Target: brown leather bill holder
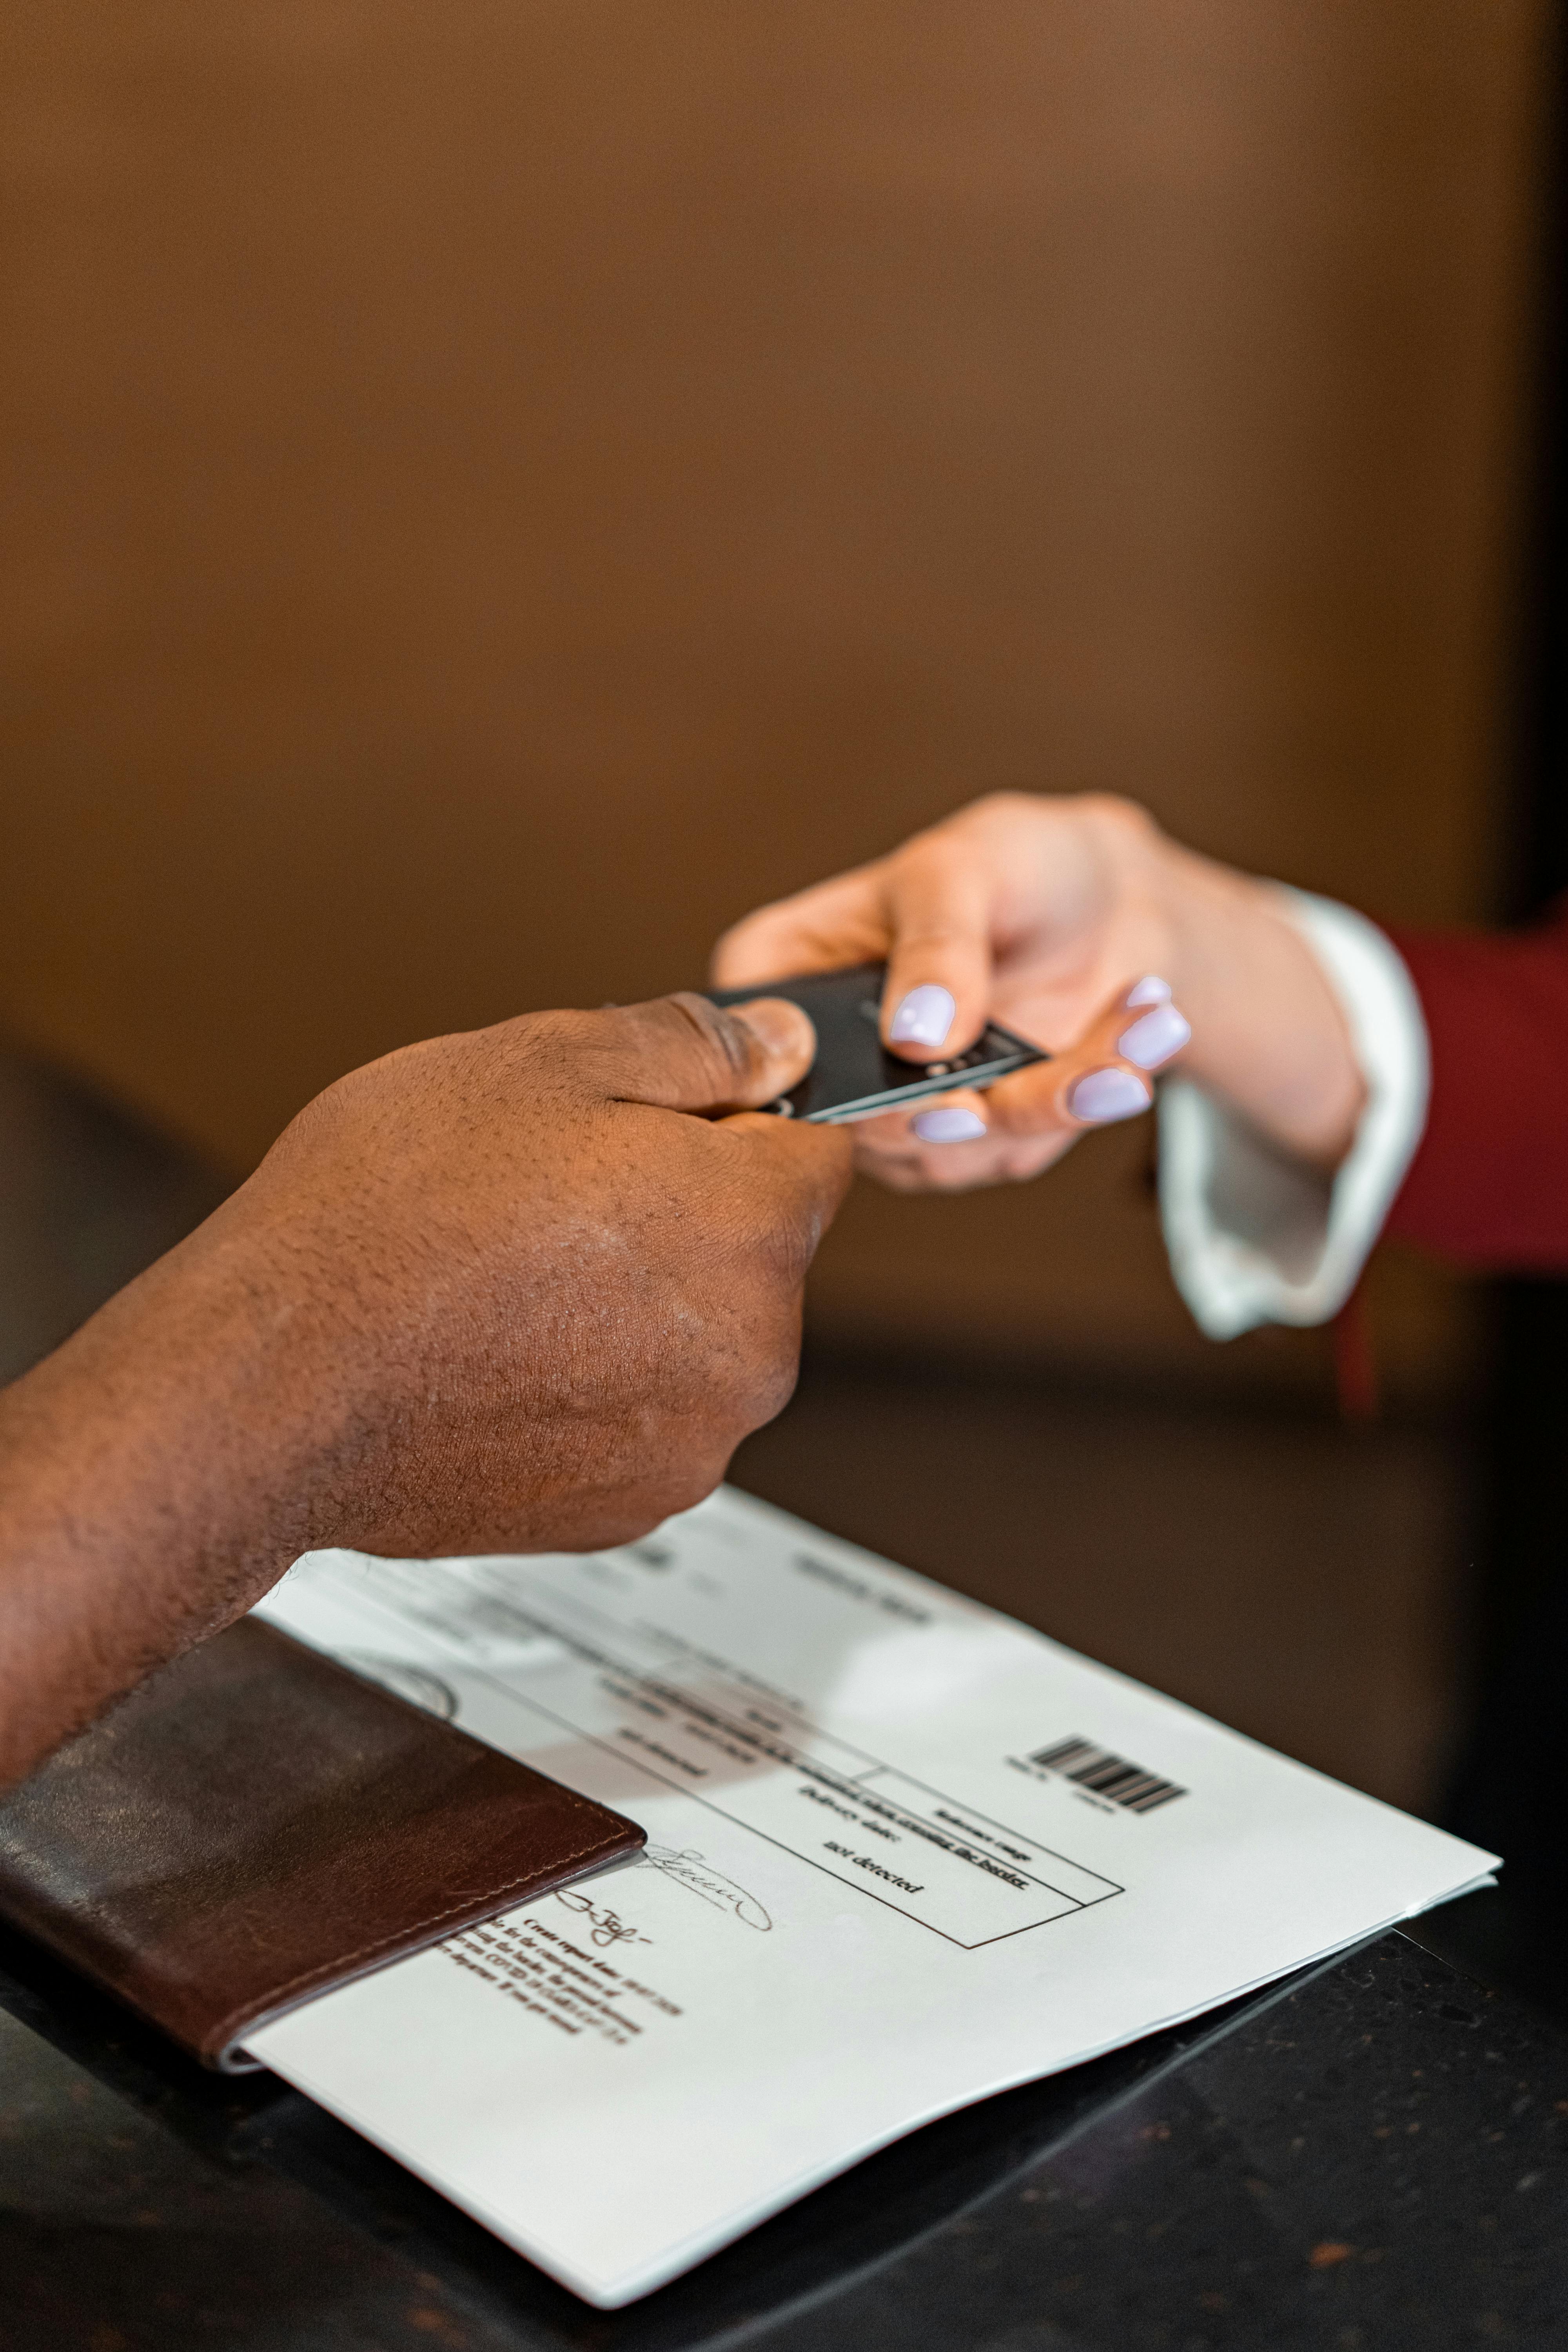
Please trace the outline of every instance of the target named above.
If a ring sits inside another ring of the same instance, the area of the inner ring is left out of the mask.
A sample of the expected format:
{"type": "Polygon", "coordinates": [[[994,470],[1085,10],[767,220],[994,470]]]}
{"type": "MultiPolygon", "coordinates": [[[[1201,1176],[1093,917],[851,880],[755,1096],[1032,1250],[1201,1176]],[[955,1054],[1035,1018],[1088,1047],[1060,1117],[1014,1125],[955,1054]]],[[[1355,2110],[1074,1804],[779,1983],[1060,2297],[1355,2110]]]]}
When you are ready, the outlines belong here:
{"type": "Polygon", "coordinates": [[[245,2035],[295,2005],[641,1849],[645,1833],[633,1823],[441,1722],[255,1619],[244,1619],[159,1673],[0,1802],[0,1913],[161,2027],[208,2066],[245,2072],[245,2035]]]}

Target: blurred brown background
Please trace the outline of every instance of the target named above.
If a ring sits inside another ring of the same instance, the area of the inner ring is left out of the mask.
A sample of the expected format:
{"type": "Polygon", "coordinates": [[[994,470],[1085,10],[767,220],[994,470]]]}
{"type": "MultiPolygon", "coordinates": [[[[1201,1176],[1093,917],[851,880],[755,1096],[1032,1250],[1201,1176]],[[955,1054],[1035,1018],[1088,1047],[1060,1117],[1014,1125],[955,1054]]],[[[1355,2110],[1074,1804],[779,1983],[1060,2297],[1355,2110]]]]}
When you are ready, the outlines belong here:
{"type": "MultiPolygon", "coordinates": [[[[719,1],[403,0],[81,0],[67,12],[27,0],[6,15],[3,150],[10,258],[4,380],[12,507],[2,555],[5,847],[0,861],[0,1026],[230,1175],[336,1072],[406,1038],[542,1004],[637,996],[700,977],[711,936],[733,919],[995,785],[1124,790],[1205,849],[1408,919],[1484,918],[1500,874],[1502,748],[1540,144],[1545,0],[964,0],[736,9],[719,1]]],[[[1094,1139],[1042,1186],[952,1204],[858,1196],[823,1255],[813,1327],[837,1351],[899,1349],[1015,1386],[983,1407],[1037,1480],[994,1596],[1029,1613],[1029,1535],[1079,1478],[1090,1551],[1097,1495],[1116,1494],[1120,1532],[1055,1627],[1373,1784],[1417,1801],[1430,1783],[1455,1688],[1442,1598],[1461,1541],[1463,1460],[1439,1429],[1479,1360],[1467,1293],[1413,1262],[1378,1271],[1378,1340],[1396,1396],[1428,1421],[1352,1458],[1328,1422],[1324,1337],[1268,1334],[1216,1351],[1193,1335],[1165,1276],[1139,1129],[1094,1139]],[[1206,1389],[1295,1401],[1294,1469],[1229,1420],[1173,1423],[1206,1389]],[[1156,1426],[1101,1419],[1100,1441],[1038,1402],[1068,1375],[1121,1384],[1156,1426]],[[1157,1495],[1181,1543],[1137,1586],[1157,1495]],[[1310,1696],[1284,1703],[1279,1660],[1321,1651],[1310,1696]]],[[[829,1381],[758,1447],[756,1477],[960,1581],[986,1578],[939,1487],[910,1518],[911,1423],[884,1387],[846,1424],[829,1381]],[[857,1429],[861,1469],[825,1467],[833,1427],[857,1429]]],[[[76,1233],[53,1171],[84,1163],[23,1076],[38,1213],[76,1233]]]]}
{"type": "MultiPolygon", "coordinates": [[[[11,12],[5,148],[13,274],[5,376],[15,500],[4,553],[7,845],[0,868],[0,1019],[237,1170],[333,1074],[405,1038],[542,1004],[644,994],[700,976],[711,936],[747,907],[868,855],[973,793],[1003,784],[1127,790],[1203,847],[1408,919],[1482,914],[1491,881],[1500,608],[1511,551],[1512,443],[1530,226],[1541,0],[1278,0],[731,5],[236,0],[86,0],[11,12]]],[[[1142,1138],[1089,1146],[1047,1192],[943,1206],[859,1200],[821,1269],[816,1312],[836,1327],[1116,1353],[1187,1347],[1135,1172],[1142,1138]]],[[[1401,1291],[1393,1348],[1441,1350],[1436,1310],[1401,1291]]]]}

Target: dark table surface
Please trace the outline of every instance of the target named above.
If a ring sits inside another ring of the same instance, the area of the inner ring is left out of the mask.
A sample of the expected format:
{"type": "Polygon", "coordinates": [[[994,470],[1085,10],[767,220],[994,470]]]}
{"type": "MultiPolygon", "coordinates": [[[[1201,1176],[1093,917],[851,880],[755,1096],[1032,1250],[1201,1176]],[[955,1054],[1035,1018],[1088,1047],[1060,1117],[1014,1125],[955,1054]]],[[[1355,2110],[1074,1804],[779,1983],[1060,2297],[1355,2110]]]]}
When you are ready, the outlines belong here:
{"type": "Polygon", "coordinates": [[[249,2352],[681,2352],[743,2346],[829,2352],[931,2346],[963,2352],[1220,2352],[1220,2347],[1368,2347],[1568,2345],[1568,2035],[1505,1996],[1489,1992],[1396,1934],[1268,1995],[929,2127],[816,2193],[683,2280],[619,2314],[594,2313],[274,2077],[206,2076],[29,1946],[0,1941],[0,2347],[19,2352],[146,2352],[243,2347],[249,2352]]]}

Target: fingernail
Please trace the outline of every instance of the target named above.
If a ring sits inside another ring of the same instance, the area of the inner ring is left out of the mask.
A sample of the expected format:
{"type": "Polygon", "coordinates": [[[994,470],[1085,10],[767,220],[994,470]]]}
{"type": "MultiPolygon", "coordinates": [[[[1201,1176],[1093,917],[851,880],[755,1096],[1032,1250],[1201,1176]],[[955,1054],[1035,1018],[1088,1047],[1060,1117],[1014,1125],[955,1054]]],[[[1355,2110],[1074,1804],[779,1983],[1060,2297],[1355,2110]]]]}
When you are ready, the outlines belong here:
{"type": "Polygon", "coordinates": [[[1130,1072],[1108,1067],[1089,1073],[1075,1083],[1067,1097],[1067,1107],[1073,1117],[1087,1122],[1106,1123],[1137,1116],[1149,1108],[1152,1098],[1149,1085],[1130,1072]]]}
{"type": "Polygon", "coordinates": [[[924,1142],[937,1144],[959,1142],[982,1139],[987,1132],[985,1121],[969,1108],[954,1106],[931,1109],[915,1117],[911,1123],[914,1133],[924,1142]]]}
{"type": "Polygon", "coordinates": [[[807,1038],[808,1017],[797,1007],[783,999],[763,999],[731,1009],[756,1037],[771,1057],[795,1057],[807,1038]]]}
{"type": "Polygon", "coordinates": [[[937,1047],[944,1041],[955,1015],[955,999],[946,988],[937,984],[921,984],[908,992],[898,1006],[889,1029],[889,1041],[937,1047]]]}
{"type": "Polygon", "coordinates": [[[1116,1050],[1123,1058],[1144,1069],[1151,1069],[1166,1060],[1186,1044],[1192,1034],[1190,1025],[1171,1003],[1161,1003],[1133,1024],[1119,1038],[1116,1050]]]}
{"type": "Polygon", "coordinates": [[[1157,976],[1148,975],[1140,980],[1131,990],[1124,1000],[1127,1008],[1131,1009],[1167,1002],[1173,993],[1169,983],[1157,976]]]}

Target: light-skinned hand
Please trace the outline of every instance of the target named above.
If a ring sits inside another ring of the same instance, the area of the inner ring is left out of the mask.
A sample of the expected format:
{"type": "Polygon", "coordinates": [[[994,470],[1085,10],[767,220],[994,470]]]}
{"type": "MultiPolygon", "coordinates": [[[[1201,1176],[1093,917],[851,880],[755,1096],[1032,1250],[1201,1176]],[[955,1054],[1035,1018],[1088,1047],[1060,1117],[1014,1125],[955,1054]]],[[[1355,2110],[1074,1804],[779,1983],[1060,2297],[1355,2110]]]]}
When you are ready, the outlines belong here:
{"type": "Polygon", "coordinates": [[[854,1127],[857,1164],[897,1189],[958,1189],[1037,1176],[1089,1129],[1148,1109],[1157,1072],[1177,1066],[1239,1108],[1279,1150],[1327,1171],[1348,1150],[1365,1095],[1342,1015],[1310,950],[1282,912],[1272,887],[1183,849],[1133,803],[1102,795],[1053,796],[1005,793],[976,802],[881,858],[748,916],[721,940],[712,962],[715,984],[735,988],[863,961],[887,961],[881,1033],[890,1051],[921,1064],[965,1049],[993,1017],[1055,1055],[982,1093],[965,1089],[854,1127]]]}

